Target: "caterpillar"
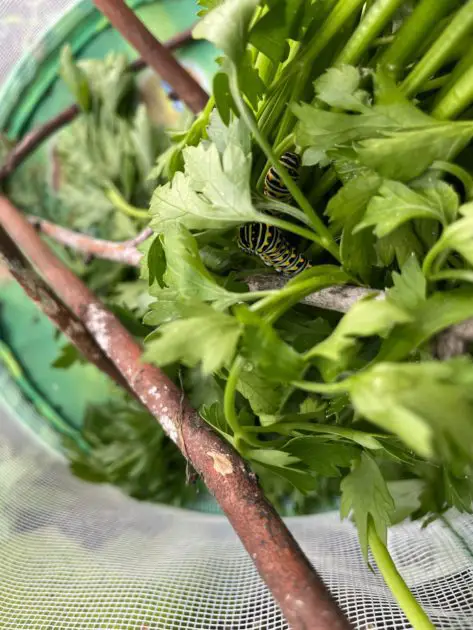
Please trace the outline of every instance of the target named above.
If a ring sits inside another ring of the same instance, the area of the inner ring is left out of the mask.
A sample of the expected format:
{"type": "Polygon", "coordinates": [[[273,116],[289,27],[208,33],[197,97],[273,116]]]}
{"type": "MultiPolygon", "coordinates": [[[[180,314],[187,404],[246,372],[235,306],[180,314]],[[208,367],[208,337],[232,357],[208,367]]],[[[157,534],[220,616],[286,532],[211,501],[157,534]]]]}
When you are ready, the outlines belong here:
{"type": "Polygon", "coordinates": [[[238,244],[241,250],[249,254],[258,255],[265,265],[272,267],[278,272],[283,274],[292,276],[297,274],[310,267],[309,261],[294,249],[288,242],[279,228],[270,225],[259,223],[247,223],[239,229],[238,244]]]}
{"type": "MultiPolygon", "coordinates": [[[[240,228],[238,236],[238,246],[246,253],[259,256],[265,265],[272,267],[279,273],[290,276],[296,275],[311,266],[308,260],[294,249],[289,243],[279,228],[265,224],[257,223],[249,223],[240,228]]],[[[269,198],[287,202],[291,200],[291,195],[274,167],[270,167],[266,175],[264,185],[264,194],[269,198]]],[[[288,151],[280,157],[280,163],[285,167],[292,178],[297,182],[300,166],[300,157],[295,153],[288,151]]]]}

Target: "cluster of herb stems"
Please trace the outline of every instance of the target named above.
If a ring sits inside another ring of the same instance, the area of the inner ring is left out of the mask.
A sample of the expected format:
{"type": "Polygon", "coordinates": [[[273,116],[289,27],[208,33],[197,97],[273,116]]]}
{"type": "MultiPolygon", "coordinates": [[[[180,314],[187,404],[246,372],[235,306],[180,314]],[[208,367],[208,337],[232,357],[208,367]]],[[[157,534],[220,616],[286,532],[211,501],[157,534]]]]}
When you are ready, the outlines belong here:
{"type": "MultiPolygon", "coordinates": [[[[236,74],[230,78],[230,89],[236,106],[267,160],[259,169],[260,175],[256,185],[261,190],[267,168],[272,166],[276,168],[296,204],[303,212],[311,229],[302,228],[284,220],[275,222],[279,227],[310,239],[340,262],[339,248],[330,231],[313,205],[332,189],[338,179],[331,168],[322,173],[307,197],[278,160],[279,156],[294,144],[294,117],[287,103],[296,102],[304,97],[304,89],[329,67],[344,64],[356,65],[371,52],[371,59],[365,65],[382,68],[396,80],[433,31],[437,35],[399,85],[405,96],[412,98],[421,93],[439,89],[430,115],[441,120],[450,120],[457,117],[473,103],[473,49],[464,55],[450,74],[431,79],[446,63],[473,24],[473,0],[469,1],[450,18],[449,13],[458,7],[458,0],[421,0],[395,36],[379,39],[380,34],[404,0],[378,0],[366,12],[356,28],[333,60],[326,51],[357,16],[366,0],[344,0],[335,4],[323,24],[314,33],[309,29],[305,41],[292,44],[288,62],[278,67],[261,53],[256,53],[256,66],[269,89],[263,105],[257,113],[252,112],[241,95],[236,74]],[[443,31],[438,32],[439,22],[443,31]]],[[[284,442],[285,436],[272,441],[258,439],[257,434],[270,433],[289,436],[293,430],[317,433],[335,430],[348,439],[356,439],[356,430],[312,423],[310,414],[294,424],[294,418],[266,427],[243,427],[239,424],[235,402],[238,380],[246,361],[238,355],[229,370],[224,397],[225,417],[234,435],[234,446],[244,454],[246,446],[276,446],[284,442]]],[[[397,570],[386,547],[371,524],[369,528],[369,545],[384,578],[411,622],[418,629],[429,629],[434,627],[407,587],[397,570]]],[[[257,300],[250,308],[272,324],[299,299],[320,288],[320,279],[315,277],[295,285],[291,291],[271,292],[257,300]]],[[[319,384],[300,381],[294,387],[327,395],[345,392],[343,383],[319,384]]],[[[452,172],[471,188],[472,180],[466,181],[463,171],[450,164],[438,164],[435,168],[452,172]]],[[[304,357],[309,367],[311,357],[309,351],[304,357]]]]}

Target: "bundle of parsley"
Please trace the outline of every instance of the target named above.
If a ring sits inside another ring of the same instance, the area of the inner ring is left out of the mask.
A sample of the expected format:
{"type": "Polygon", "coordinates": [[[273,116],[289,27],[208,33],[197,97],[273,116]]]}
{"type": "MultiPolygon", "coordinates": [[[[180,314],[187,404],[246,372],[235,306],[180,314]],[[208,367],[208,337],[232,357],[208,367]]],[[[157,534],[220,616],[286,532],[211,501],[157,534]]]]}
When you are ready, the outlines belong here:
{"type": "MultiPolygon", "coordinates": [[[[448,344],[450,328],[473,318],[473,174],[473,0],[201,0],[203,20],[195,29],[195,37],[208,39],[222,51],[209,105],[185,130],[171,134],[172,143],[158,158],[152,174],[162,180],[152,194],[150,212],[154,236],[145,243],[141,278],[147,281],[153,301],[143,316],[147,360],[165,368],[183,387],[204,418],[250,462],[280,510],[310,511],[339,497],[342,516],[353,515],[365,557],[370,550],[414,627],[433,627],[401,583],[385,547],[388,527],[407,517],[430,521],[452,508],[472,512],[473,371],[467,323],[460,343],[448,344]],[[238,231],[246,224],[273,225],[312,266],[268,290],[281,268],[268,266],[238,247],[238,231]],[[347,310],[332,291],[331,311],[302,304],[303,299],[325,287],[364,287],[366,295],[347,310]],[[265,195],[268,168],[290,196],[282,201],[265,195]],[[296,182],[279,158],[288,150],[302,158],[300,178],[296,182]],[[255,273],[264,289],[248,290],[256,285],[255,273]]],[[[127,302],[129,320],[139,319],[143,309],[127,302]]]]}

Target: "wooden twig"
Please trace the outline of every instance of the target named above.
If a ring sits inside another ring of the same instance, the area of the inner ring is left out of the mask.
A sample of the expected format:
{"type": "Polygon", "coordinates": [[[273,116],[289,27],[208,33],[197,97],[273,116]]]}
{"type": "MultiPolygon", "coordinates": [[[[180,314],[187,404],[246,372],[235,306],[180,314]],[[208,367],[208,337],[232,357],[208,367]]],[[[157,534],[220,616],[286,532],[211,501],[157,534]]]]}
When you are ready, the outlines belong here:
{"type": "Polygon", "coordinates": [[[62,331],[84,356],[89,361],[95,365],[122,387],[128,388],[128,384],[117,369],[107,358],[94,339],[86,329],[81,321],[59,299],[31,266],[4,228],[0,226],[0,260],[23,289],[28,296],[52,322],[58,329],[62,331]]]}
{"type": "Polygon", "coordinates": [[[58,242],[74,250],[82,253],[89,257],[91,256],[116,262],[132,266],[138,266],[142,256],[141,252],[137,249],[137,245],[147,239],[152,231],[148,229],[142,232],[134,239],[127,241],[115,242],[94,238],[60,226],[54,223],[39,217],[29,216],[28,219],[33,226],[40,232],[48,236],[58,242]]]}
{"type": "MultiPolygon", "coordinates": [[[[379,291],[372,289],[347,285],[349,286],[337,286],[326,288],[305,297],[300,302],[317,308],[345,313],[357,302],[361,299],[370,295],[376,294],[376,299],[384,299],[385,295],[384,291],[379,291]]],[[[254,275],[245,279],[251,291],[272,290],[282,289],[288,280],[280,276],[259,274],[261,275],[254,275]]]]}
{"type": "Polygon", "coordinates": [[[205,106],[208,100],[208,95],[199,84],[185,68],[177,62],[166,47],[158,41],[123,0],[94,0],[94,5],[109,19],[112,26],[118,30],[122,35],[138,52],[146,63],[154,69],[156,73],[170,85],[192,112],[199,113],[205,106]]]}
{"type": "MultiPolygon", "coordinates": [[[[79,114],[80,110],[77,104],[73,104],[58,114],[49,121],[38,127],[26,135],[13,149],[8,156],[6,161],[0,169],[0,183],[9,177],[26,159],[30,155],[46,140],[51,136],[73,120],[79,114]]],[[[162,46],[170,51],[173,51],[193,41],[191,29],[188,29],[167,40],[162,46]]],[[[138,72],[144,69],[148,65],[144,59],[138,59],[131,63],[129,67],[131,72],[138,72]]]]}
{"type": "Polygon", "coordinates": [[[58,259],[40,238],[35,229],[19,211],[5,197],[0,197],[0,224],[26,255],[63,302],[83,324],[138,398],[155,417],[201,476],[225,513],[274,596],[287,620],[293,630],[342,630],[350,628],[348,621],[333,600],[323,583],[274,509],[266,500],[254,474],[250,472],[241,457],[211,429],[190,406],[177,386],[157,367],[142,362],[142,349],[113,314],[105,308],[101,301],[58,259]]]}

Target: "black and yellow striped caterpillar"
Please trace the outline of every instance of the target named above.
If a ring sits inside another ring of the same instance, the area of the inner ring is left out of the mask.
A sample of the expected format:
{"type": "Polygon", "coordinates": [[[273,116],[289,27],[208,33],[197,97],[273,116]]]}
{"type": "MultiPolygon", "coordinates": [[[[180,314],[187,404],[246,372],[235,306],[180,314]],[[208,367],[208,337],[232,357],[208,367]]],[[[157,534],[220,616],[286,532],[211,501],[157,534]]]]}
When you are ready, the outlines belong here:
{"type": "MultiPolygon", "coordinates": [[[[257,223],[249,223],[240,228],[238,238],[238,244],[242,251],[260,257],[264,264],[273,268],[278,272],[290,276],[298,274],[311,266],[308,260],[303,256],[288,242],[283,233],[279,228],[265,224],[257,223]]],[[[269,198],[287,202],[291,200],[291,195],[275,168],[271,166],[266,175],[264,185],[264,194],[269,198]]],[[[281,156],[280,161],[294,180],[298,180],[300,167],[300,159],[297,154],[287,151],[281,156]]]]}

